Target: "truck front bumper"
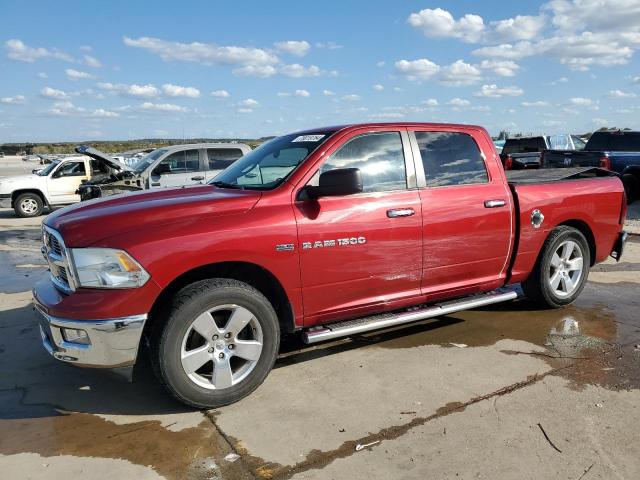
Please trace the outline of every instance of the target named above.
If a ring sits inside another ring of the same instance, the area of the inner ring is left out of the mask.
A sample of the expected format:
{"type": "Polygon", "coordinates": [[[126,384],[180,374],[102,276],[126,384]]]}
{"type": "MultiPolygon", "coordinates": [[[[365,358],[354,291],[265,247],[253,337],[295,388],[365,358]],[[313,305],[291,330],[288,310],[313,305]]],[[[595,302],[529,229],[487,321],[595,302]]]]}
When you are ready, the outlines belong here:
{"type": "Polygon", "coordinates": [[[56,359],[81,366],[99,368],[118,368],[131,366],[135,363],[144,325],[147,318],[146,314],[127,317],[101,320],[85,320],[81,321],[60,318],[49,315],[35,302],[34,307],[39,316],[40,331],[44,348],[56,359]]]}

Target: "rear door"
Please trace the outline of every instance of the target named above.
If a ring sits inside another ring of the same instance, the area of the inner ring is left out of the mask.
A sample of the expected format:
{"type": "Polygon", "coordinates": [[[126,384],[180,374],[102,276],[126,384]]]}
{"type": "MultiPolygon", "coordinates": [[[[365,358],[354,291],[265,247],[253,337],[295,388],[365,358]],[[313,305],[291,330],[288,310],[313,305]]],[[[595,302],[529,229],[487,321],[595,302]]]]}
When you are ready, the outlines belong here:
{"type": "Polygon", "coordinates": [[[444,129],[436,131],[417,129],[410,134],[416,162],[416,171],[423,213],[423,242],[424,262],[422,288],[425,294],[449,291],[465,293],[489,284],[498,286],[506,276],[506,269],[512,241],[511,195],[493,149],[480,131],[472,129],[464,132],[444,129]],[[488,163],[482,151],[491,152],[488,163]]]}
{"type": "Polygon", "coordinates": [[[359,168],[362,175],[364,191],[359,194],[331,197],[295,202],[295,210],[300,248],[300,263],[305,319],[307,325],[374,310],[390,308],[404,300],[419,297],[422,268],[421,204],[416,186],[411,152],[406,132],[385,129],[379,131],[353,132],[336,147],[302,185],[316,185],[320,173],[339,168],[359,168]]]}
{"type": "Polygon", "coordinates": [[[205,174],[204,159],[201,159],[201,154],[200,149],[193,148],[178,151],[169,154],[156,165],[150,177],[150,187],[173,187],[203,183],[205,179],[205,174]],[[160,170],[161,167],[169,171],[160,170]]]}
{"type": "Polygon", "coordinates": [[[88,162],[84,160],[78,160],[76,161],[66,161],[60,164],[54,172],[47,178],[47,187],[51,203],[55,205],[69,204],[81,201],[80,197],[75,193],[82,181],[88,179],[87,170],[88,162]]]}
{"type": "Polygon", "coordinates": [[[206,174],[205,172],[206,181],[213,179],[216,175],[225,169],[244,155],[242,149],[235,147],[224,148],[210,148],[206,149],[206,156],[205,160],[206,164],[206,174]]]}

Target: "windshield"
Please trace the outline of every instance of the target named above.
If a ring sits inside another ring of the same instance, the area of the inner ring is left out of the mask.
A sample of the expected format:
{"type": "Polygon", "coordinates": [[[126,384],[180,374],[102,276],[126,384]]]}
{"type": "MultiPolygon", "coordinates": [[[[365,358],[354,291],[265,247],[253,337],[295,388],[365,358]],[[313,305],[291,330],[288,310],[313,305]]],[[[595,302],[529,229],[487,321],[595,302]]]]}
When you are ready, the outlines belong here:
{"type": "Polygon", "coordinates": [[[574,144],[576,150],[584,150],[586,144],[580,137],[576,136],[572,136],[572,137],[574,144]]]}
{"type": "Polygon", "coordinates": [[[168,149],[156,149],[144,157],[137,161],[131,165],[132,169],[137,173],[141,173],[145,170],[156,160],[162,155],[168,151],[168,149]]]}
{"type": "Polygon", "coordinates": [[[261,145],[238,160],[218,175],[209,183],[224,188],[234,188],[264,190],[271,190],[279,185],[314,151],[328,139],[333,132],[322,132],[320,133],[294,134],[278,137],[261,145]]]}
{"type": "Polygon", "coordinates": [[[60,161],[54,161],[51,163],[43,169],[37,172],[37,175],[42,176],[48,176],[60,163],[60,161]]]}

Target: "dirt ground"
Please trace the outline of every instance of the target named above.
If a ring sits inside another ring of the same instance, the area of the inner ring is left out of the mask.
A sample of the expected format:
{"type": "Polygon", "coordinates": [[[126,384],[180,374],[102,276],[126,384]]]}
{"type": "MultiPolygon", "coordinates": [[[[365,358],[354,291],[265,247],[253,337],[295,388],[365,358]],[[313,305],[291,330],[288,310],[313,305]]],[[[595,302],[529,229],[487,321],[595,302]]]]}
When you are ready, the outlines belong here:
{"type": "MultiPolygon", "coordinates": [[[[189,479],[234,478],[437,479],[503,478],[640,479],[640,314],[640,237],[633,235],[620,264],[611,260],[593,269],[585,291],[573,307],[542,312],[521,301],[460,313],[399,328],[307,348],[294,338],[286,340],[274,371],[254,394],[235,405],[207,412],[190,411],[171,399],[156,382],[144,357],[136,369],[136,381],[129,385],[100,371],[79,369],[55,361],[44,352],[29,297],[32,283],[48,274],[39,251],[39,219],[16,219],[10,210],[0,210],[0,366],[0,477],[30,479],[84,478],[189,479]]],[[[638,219],[638,206],[629,215],[638,219]]]]}

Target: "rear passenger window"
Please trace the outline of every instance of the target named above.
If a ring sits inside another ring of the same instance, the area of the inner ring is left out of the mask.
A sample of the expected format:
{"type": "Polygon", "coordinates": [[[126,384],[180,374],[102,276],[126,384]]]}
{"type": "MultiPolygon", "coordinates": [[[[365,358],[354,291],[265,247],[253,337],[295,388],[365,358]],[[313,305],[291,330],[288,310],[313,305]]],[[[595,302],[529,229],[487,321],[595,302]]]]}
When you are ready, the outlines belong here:
{"type": "Polygon", "coordinates": [[[341,147],[321,167],[320,173],[335,169],[348,168],[356,168],[360,169],[363,182],[363,192],[377,192],[407,189],[405,162],[400,134],[396,132],[390,133],[383,133],[365,134],[354,138],[341,147]]]}
{"type": "Polygon", "coordinates": [[[488,177],[485,166],[484,160],[476,143],[470,135],[452,132],[415,132],[416,137],[425,173],[427,186],[432,187],[487,183],[488,177]]]}
{"type": "Polygon", "coordinates": [[[211,170],[223,170],[233,163],[236,160],[243,156],[242,150],[235,148],[213,148],[207,149],[208,169],[211,170]]]}
{"type": "Polygon", "coordinates": [[[171,174],[185,173],[196,172],[200,170],[199,151],[194,149],[189,150],[179,151],[170,155],[161,162],[163,164],[169,164],[171,170],[171,174]]]}

